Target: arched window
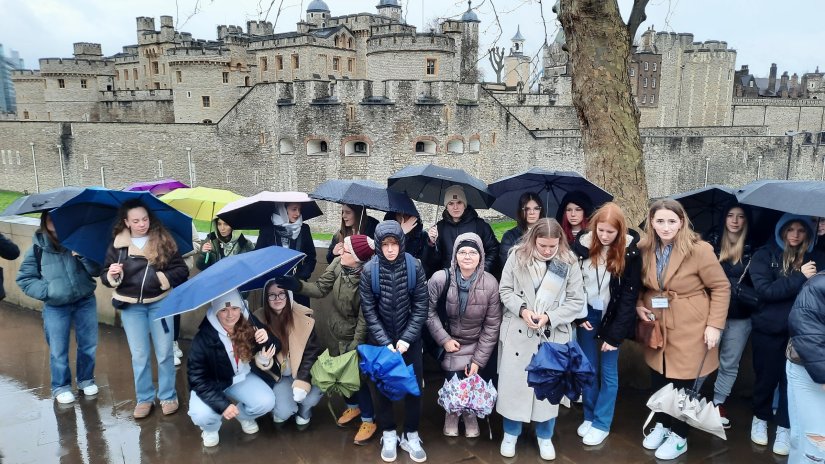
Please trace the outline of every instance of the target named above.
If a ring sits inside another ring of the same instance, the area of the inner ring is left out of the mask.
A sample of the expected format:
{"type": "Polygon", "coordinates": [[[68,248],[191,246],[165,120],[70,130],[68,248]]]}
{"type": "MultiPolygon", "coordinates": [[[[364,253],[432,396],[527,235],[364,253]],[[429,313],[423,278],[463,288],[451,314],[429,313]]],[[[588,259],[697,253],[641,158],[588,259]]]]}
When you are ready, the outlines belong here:
{"type": "Polygon", "coordinates": [[[425,145],[423,141],[418,141],[420,142],[416,142],[415,149],[417,153],[421,153],[424,152],[425,148],[425,145]]]}
{"type": "Polygon", "coordinates": [[[294,145],[291,140],[286,138],[279,139],[279,153],[283,155],[290,155],[294,154],[294,145]]]}
{"type": "Polygon", "coordinates": [[[320,144],[320,150],[323,152],[327,152],[328,150],[328,145],[326,141],[321,141],[320,144]]]}
{"type": "Polygon", "coordinates": [[[320,156],[327,155],[328,151],[328,143],[326,140],[318,139],[312,139],[307,141],[306,149],[307,151],[307,155],[314,156],[320,156]]]}
{"type": "Polygon", "coordinates": [[[360,142],[355,142],[353,147],[355,153],[364,154],[368,153],[367,152],[367,145],[365,142],[361,142],[359,141],[360,142]]]}
{"type": "Polygon", "coordinates": [[[447,152],[454,154],[464,154],[464,141],[461,139],[452,139],[447,144],[447,152]]]}

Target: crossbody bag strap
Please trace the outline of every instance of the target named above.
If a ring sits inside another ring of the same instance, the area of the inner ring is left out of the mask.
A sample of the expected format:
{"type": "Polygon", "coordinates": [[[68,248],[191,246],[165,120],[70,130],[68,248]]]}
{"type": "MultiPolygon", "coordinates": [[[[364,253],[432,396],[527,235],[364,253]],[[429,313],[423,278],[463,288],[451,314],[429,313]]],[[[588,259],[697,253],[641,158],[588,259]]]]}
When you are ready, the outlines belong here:
{"type": "Polygon", "coordinates": [[[744,278],[748,271],[751,261],[752,260],[748,260],[748,262],[746,265],[745,269],[744,269],[742,274],[738,280],[737,284],[741,284],[744,278]]]}

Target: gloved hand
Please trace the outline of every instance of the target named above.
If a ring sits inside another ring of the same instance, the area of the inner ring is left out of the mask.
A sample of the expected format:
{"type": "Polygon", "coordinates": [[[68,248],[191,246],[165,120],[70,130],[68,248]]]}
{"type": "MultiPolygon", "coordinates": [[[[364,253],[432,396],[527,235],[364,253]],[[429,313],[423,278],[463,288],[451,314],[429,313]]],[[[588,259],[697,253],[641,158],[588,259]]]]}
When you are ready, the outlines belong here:
{"type": "Polygon", "coordinates": [[[305,399],[307,395],[307,391],[301,388],[295,387],[293,387],[293,399],[296,403],[300,403],[305,399]]]}
{"type": "Polygon", "coordinates": [[[286,290],[293,291],[293,292],[298,291],[301,285],[299,280],[292,276],[284,276],[274,279],[279,287],[286,290]]]}

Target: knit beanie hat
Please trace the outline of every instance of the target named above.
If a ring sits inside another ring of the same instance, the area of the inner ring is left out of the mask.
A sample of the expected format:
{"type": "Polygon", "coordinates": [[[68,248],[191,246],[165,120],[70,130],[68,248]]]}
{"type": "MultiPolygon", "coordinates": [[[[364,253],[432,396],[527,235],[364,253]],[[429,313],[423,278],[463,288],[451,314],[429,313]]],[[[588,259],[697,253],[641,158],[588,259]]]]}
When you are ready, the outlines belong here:
{"type": "Polygon", "coordinates": [[[465,239],[460,242],[456,248],[456,252],[462,248],[467,247],[473,248],[474,249],[481,254],[481,250],[477,242],[473,240],[465,239]]]}
{"type": "Polygon", "coordinates": [[[371,259],[374,253],[374,240],[365,235],[356,234],[344,238],[344,248],[355,258],[356,262],[361,263],[368,261],[371,259]]]}
{"type": "Polygon", "coordinates": [[[445,208],[449,202],[455,200],[459,200],[467,206],[467,200],[466,195],[462,186],[458,185],[451,185],[445,192],[443,202],[445,208]]]}

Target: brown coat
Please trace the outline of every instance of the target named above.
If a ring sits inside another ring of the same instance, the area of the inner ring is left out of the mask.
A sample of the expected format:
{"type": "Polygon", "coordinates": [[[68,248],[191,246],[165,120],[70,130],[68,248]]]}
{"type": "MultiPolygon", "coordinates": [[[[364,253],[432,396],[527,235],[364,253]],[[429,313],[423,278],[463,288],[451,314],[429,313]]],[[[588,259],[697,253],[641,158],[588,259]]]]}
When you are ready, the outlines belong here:
{"type": "MultiPolygon", "coordinates": [[[[657,350],[645,347],[644,351],[646,363],[660,374],[666,365],[666,377],[673,379],[695,379],[706,348],[704,341],[704,332],[707,325],[724,330],[730,296],[730,284],[710,244],[701,240],[690,255],[685,256],[674,246],[664,278],[664,287],[670,306],[666,309],[654,309],[650,300],[660,294],[656,273],[656,263],[653,259],[643,271],[643,285],[638,304],[652,310],[663,329],[664,347],[657,350]]],[[[701,376],[708,375],[719,367],[718,346],[708,354],[701,372],[701,376]]]]}
{"type": "MultiPolygon", "coordinates": [[[[319,355],[321,348],[314,330],[315,321],[311,309],[292,301],[293,321],[293,328],[289,333],[289,365],[293,381],[293,388],[300,388],[308,392],[311,388],[309,370],[319,355]]],[[[265,324],[265,308],[259,308],[253,315],[265,324]]],[[[262,369],[276,381],[280,380],[280,371],[262,369]]],[[[276,361],[280,364],[284,362],[284,353],[279,351],[276,355],[276,361]]]]}

